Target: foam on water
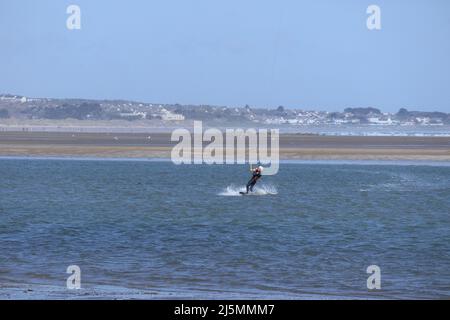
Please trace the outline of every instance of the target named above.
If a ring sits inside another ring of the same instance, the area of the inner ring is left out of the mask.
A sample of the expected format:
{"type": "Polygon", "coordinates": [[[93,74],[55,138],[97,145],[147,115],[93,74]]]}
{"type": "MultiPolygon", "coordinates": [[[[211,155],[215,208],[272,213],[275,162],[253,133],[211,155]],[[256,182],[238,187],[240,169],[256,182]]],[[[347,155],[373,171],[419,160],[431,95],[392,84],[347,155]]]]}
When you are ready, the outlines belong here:
{"type": "MultiPolygon", "coordinates": [[[[248,194],[249,195],[255,195],[259,196],[266,195],[274,195],[278,194],[277,188],[275,186],[263,184],[259,186],[254,188],[253,192],[248,194]]],[[[228,186],[221,192],[217,195],[224,196],[241,196],[240,192],[244,192],[246,191],[246,187],[245,186],[241,187],[240,187],[232,185],[228,186]]]]}

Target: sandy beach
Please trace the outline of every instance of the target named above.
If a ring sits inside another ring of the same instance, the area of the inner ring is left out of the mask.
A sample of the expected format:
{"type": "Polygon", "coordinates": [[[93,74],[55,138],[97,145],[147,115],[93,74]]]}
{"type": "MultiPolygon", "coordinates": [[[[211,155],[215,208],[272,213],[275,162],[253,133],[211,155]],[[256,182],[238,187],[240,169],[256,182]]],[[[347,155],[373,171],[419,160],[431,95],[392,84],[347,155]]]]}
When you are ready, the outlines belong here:
{"type": "MultiPolygon", "coordinates": [[[[89,133],[51,132],[0,132],[0,156],[55,157],[91,157],[114,158],[169,158],[172,148],[178,142],[172,142],[169,133],[89,133]]],[[[450,161],[450,137],[419,137],[359,136],[328,136],[293,134],[281,134],[280,139],[280,159],[289,160],[402,160],[450,161]]]]}

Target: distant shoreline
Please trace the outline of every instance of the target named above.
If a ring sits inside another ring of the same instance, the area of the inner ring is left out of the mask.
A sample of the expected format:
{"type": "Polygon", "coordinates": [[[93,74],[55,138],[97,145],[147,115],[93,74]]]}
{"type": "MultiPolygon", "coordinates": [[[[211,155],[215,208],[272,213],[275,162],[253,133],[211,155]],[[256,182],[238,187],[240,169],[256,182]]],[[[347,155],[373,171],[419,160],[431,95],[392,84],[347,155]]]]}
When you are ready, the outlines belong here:
{"type": "MultiPolygon", "coordinates": [[[[170,158],[171,151],[176,142],[170,142],[170,133],[95,133],[45,132],[0,132],[0,156],[7,157],[50,157],[99,158],[166,159],[170,158]]],[[[413,161],[450,161],[450,137],[351,136],[326,136],[295,134],[280,134],[280,160],[311,160],[315,161],[328,160],[413,161]]]]}
{"type": "MultiPolygon", "coordinates": [[[[281,159],[279,164],[287,164],[318,165],[358,165],[362,166],[366,165],[375,166],[379,165],[384,166],[420,166],[443,167],[450,167],[450,161],[406,160],[285,160],[281,159]]],[[[51,156],[47,157],[43,156],[0,156],[0,161],[4,160],[35,161],[88,161],[125,162],[172,162],[171,158],[111,158],[89,157],[71,157],[51,156]]]]}
{"type": "MultiPolygon", "coordinates": [[[[174,129],[185,128],[192,131],[194,120],[189,120],[178,122],[172,122],[156,120],[137,120],[132,122],[123,120],[96,121],[86,120],[32,120],[24,121],[8,119],[0,119],[0,132],[22,132],[45,133],[128,133],[132,134],[171,133],[174,129]]],[[[450,125],[426,125],[422,126],[384,125],[365,124],[361,125],[334,125],[330,124],[316,125],[312,124],[308,125],[238,123],[210,121],[201,122],[205,130],[208,128],[216,128],[222,130],[236,128],[249,129],[247,128],[266,129],[278,129],[281,134],[296,134],[320,136],[394,136],[402,137],[404,136],[429,137],[450,137],[450,125]]]]}

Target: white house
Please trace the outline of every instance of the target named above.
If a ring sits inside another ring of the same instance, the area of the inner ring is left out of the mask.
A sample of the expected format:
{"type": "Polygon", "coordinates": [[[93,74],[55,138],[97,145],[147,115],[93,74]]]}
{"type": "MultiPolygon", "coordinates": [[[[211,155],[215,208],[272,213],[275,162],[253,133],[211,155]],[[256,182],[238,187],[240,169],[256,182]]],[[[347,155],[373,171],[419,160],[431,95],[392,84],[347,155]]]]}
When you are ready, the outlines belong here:
{"type": "Polygon", "coordinates": [[[161,119],[164,121],[181,121],[185,120],[185,117],[183,115],[179,114],[173,113],[163,108],[161,111],[161,119]]]}

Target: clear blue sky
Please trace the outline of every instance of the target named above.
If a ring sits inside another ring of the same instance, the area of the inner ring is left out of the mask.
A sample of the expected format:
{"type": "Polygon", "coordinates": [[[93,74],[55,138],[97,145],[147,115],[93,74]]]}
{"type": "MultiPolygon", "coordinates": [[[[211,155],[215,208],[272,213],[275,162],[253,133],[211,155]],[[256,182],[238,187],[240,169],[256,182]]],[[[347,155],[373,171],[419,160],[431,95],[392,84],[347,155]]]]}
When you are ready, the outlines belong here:
{"type": "Polygon", "coordinates": [[[341,110],[345,107],[371,106],[394,112],[401,107],[412,109],[450,111],[450,0],[312,0],[308,1],[238,0],[70,0],[0,0],[0,92],[42,97],[121,98],[150,102],[241,106],[246,104],[264,107],[279,106],[326,110],[341,110]],[[382,12],[382,31],[369,31],[366,26],[366,7],[371,4],[380,5],[382,12]],[[66,9],[69,4],[80,5],[82,13],[82,29],[77,31],[66,30],[66,9]]]}

